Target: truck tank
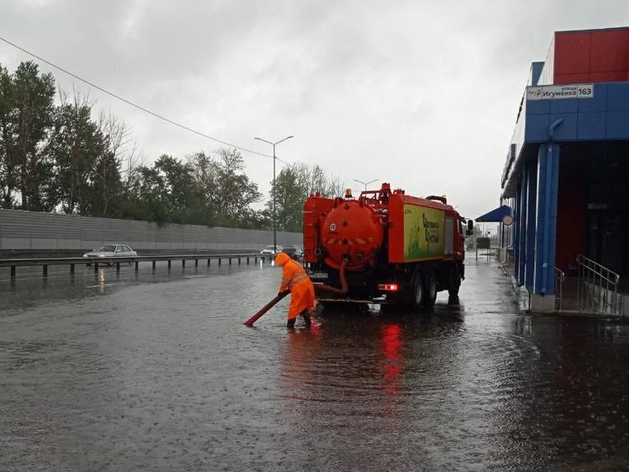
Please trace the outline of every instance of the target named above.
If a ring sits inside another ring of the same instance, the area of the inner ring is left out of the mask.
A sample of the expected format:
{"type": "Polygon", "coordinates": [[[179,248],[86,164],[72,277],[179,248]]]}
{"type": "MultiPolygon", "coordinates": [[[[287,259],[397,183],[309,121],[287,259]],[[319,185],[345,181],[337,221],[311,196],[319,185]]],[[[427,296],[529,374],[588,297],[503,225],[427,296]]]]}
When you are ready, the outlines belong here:
{"type": "Polygon", "coordinates": [[[325,218],[321,227],[320,235],[323,248],[327,255],[326,262],[329,266],[338,269],[343,261],[345,261],[347,270],[357,270],[373,262],[376,255],[382,246],[384,238],[384,228],[380,217],[374,209],[363,201],[337,199],[334,206],[325,218]]]}

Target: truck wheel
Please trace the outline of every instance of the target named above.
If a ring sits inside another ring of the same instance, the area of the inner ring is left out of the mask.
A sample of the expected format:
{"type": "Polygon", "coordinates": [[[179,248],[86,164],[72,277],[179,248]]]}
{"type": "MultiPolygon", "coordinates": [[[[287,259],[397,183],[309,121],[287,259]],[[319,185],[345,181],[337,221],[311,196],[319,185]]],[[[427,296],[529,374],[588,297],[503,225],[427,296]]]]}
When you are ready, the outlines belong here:
{"type": "Polygon", "coordinates": [[[450,285],[448,291],[450,298],[458,297],[459,290],[461,283],[461,276],[460,271],[457,266],[451,274],[451,278],[450,285]]]}
{"type": "Polygon", "coordinates": [[[425,278],[425,286],[424,290],[425,294],[424,306],[429,308],[433,306],[435,303],[437,295],[437,279],[435,273],[432,271],[427,274],[425,278]]]}
{"type": "Polygon", "coordinates": [[[422,275],[420,270],[416,270],[413,279],[413,286],[412,300],[411,305],[413,309],[419,309],[423,305],[424,301],[424,287],[422,275]]]}

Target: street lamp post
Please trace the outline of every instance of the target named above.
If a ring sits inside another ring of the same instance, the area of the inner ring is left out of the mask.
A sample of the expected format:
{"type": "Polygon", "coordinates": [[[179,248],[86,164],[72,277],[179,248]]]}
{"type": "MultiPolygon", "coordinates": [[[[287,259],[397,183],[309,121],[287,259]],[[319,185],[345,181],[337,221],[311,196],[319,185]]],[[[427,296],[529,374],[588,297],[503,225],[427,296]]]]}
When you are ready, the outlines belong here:
{"type": "Polygon", "coordinates": [[[379,180],[380,179],[374,179],[368,182],[364,182],[356,179],[353,180],[364,185],[365,189],[364,187],[365,192],[367,189],[367,185],[368,185],[375,182],[379,180]]]}
{"type": "Polygon", "coordinates": [[[273,217],[273,239],[274,253],[277,253],[276,232],[276,196],[275,198],[276,190],[275,184],[276,176],[276,155],[275,151],[276,145],[282,142],[295,137],[292,135],[284,138],[278,141],[274,142],[268,141],[259,137],[255,137],[254,139],[262,141],[268,144],[272,145],[273,151],[273,187],[272,191],[273,195],[272,197],[273,217]]]}

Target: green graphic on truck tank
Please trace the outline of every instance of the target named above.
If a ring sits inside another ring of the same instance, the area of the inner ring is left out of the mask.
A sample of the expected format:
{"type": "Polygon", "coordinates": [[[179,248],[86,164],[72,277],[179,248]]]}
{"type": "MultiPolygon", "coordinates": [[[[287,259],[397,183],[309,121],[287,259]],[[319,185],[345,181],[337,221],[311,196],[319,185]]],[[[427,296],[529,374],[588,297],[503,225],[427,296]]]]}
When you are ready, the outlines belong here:
{"type": "Polygon", "coordinates": [[[405,204],[404,207],[404,259],[409,260],[423,258],[429,258],[443,256],[444,252],[444,211],[405,204]]]}

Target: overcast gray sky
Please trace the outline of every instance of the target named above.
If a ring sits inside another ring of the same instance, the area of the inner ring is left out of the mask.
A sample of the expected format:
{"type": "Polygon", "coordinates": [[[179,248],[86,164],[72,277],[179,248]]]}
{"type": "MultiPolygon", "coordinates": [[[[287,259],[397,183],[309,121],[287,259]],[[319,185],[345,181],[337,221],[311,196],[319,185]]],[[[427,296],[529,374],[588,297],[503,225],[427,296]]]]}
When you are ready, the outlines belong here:
{"type": "MultiPolygon", "coordinates": [[[[288,162],[317,163],[355,189],[363,187],[352,179],[387,181],[413,195],[445,194],[464,216],[475,217],[498,205],[500,176],[531,61],[544,59],[554,31],[629,25],[629,8],[626,1],[536,0],[523,1],[317,0],[275,0],[253,1],[223,0],[186,1],[146,0],[0,0],[0,35],[5,38],[109,90],[165,116],[220,139],[268,154],[271,147],[253,139],[254,135],[273,141],[292,134],[296,137],[277,146],[277,156],[288,162]]],[[[42,64],[40,69],[53,72],[60,87],[71,92],[73,87],[89,93],[99,108],[111,111],[129,124],[148,164],[164,153],[181,158],[196,151],[214,152],[220,145],[168,125],[42,64]]],[[[272,176],[272,159],[244,153],[248,173],[267,196],[272,176]]],[[[11,70],[30,57],[0,42],[0,62],[11,70]]]]}

